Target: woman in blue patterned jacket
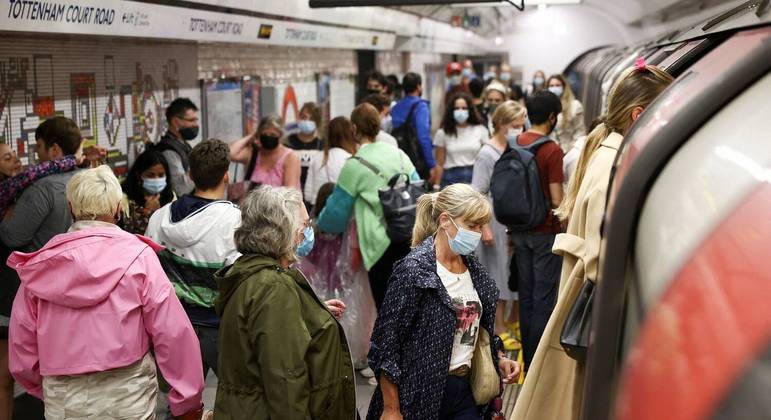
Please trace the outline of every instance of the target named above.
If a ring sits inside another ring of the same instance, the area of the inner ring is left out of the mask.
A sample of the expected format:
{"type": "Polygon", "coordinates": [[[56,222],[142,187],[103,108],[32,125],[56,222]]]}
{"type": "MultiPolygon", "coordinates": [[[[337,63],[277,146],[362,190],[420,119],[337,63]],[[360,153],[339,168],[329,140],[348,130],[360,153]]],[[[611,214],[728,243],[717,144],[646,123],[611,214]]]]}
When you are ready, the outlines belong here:
{"type": "Polygon", "coordinates": [[[372,338],[368,364],[376,373],[379,383],[371,402],[367,418],[371,420],[384,419],[424,420],[441,419],[463,420],[480,419],[486,407],[476,407],[470,384],[471,361],[481,327],[493,338],[491,355],[505,383],[512,383],[519,374],[519,364],[502,356],[500,339],[493,335],[495,312],[499,293],[494,282],[473,254],[480,240],[482,227],[491,220],[491,210],[488,200],[468,185],[454,184],[437,193],[423,195],[418,201],[417,217],[410,254],[395,265],[386,296],[378,316],[372,338]]]}

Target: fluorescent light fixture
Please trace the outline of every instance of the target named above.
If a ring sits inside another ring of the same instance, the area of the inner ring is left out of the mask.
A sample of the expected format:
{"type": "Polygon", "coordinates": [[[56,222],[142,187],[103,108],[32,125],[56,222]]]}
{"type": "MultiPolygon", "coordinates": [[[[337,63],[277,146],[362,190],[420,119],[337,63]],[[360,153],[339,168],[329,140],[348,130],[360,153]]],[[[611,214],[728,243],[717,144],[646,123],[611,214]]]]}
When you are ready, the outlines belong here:
{"type": "Polygon", "coordinates": [[[502,37],[500,36],[496,36],[494,40],[495,45],[499,46],[503,44],[504,41],[502,37]]]}
{"type": "MultiPolygon", "coordinates": [[[[525,6],[558,5],[569,5],[580,4],[583,0],[525,0],[525,6]]],[[[499,2],[479,3],[461,3],[451,4],[450,7],[464,8],[501,7],[512,7],[511,3],[504,1],[499,2]]],[[[518,1],[514,2],[518,4],[518,1]]]]}
{"type": "Polygon", "coordinates": [[[547,10],[548,6],[547,4],[542,3],[537,6],[538,10],[541,11],[547,10]]]}

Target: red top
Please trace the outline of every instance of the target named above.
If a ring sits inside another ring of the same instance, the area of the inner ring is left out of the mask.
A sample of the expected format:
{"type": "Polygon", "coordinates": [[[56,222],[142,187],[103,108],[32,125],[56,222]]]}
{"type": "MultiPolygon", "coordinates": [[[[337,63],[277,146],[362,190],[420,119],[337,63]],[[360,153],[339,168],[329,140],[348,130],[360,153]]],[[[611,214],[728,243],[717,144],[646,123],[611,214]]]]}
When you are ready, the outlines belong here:
{"type": "MultiPolygon", "coordinates": [[[[541,146],[536,154],[536,161],[539,173],[540,183],[548,202],[551,206],[551,198],[549,184],[556,183],[562,184],[564,182],[563,161],[564,154],[561,148],[556,142],[552,141],[541,146]]],[[[562,230],[558,218],[551,212],[549,212],[543,224],[533,229],[533,232],[540,233],[561,233],[562,230]]],[[[518,144],[522,146],[527,146],[538,140],[543,135],[526,131],[518,137],[518,144]]]]}

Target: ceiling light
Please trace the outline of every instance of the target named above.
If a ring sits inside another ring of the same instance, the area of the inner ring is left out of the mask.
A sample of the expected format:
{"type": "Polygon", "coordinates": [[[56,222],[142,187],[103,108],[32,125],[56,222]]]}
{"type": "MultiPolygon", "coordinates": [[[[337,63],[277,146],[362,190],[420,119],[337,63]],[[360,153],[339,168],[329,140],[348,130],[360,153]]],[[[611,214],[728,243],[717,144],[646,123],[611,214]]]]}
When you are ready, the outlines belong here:
{"type": "Polygon", "coordinates": [[[548,6],[547,4],[542,3],[538,5],[538,10],[541,11],[547,10],[548,6]]]}
{"type": "Polygon", "coordinates": [[[503,38],[500,36],[496,36],[494,40],[495,45],[499,46],[503,44],[503,38]]]}
{"type": "MultiPolygon", "coordinates": [[[[499,7],[511,7],[511,3],[504,1],[498,2],[472,3],[461,3],[451,4],[450,7],[465,8],[499,7]]],[[[582,0],[525,0],[525,6],[557,5],[569,5],[582,3],[582,0]]]]}

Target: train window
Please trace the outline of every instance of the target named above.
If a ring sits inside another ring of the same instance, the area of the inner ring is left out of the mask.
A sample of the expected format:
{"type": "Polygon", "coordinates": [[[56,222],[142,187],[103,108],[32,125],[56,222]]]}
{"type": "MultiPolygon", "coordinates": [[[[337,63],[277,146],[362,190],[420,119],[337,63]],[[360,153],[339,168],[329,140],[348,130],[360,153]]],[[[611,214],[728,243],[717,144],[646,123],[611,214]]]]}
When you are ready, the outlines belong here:
{"type": "Polygon", "coordinates": [[[771,93],[771,74],[751,87],[708,122],[686,143],[668,163],[657,179],[646,200],[639,221],[637,239],[635,245],[635,280],[639,282],[642,304],[647,307],[656,301],[694,249],[747,194],[759,182],[757,173],[763,173],[771,162],[771,150],[768,146],[767,132],[760,128],[765,127],[770,114],[765,106],[771,93]]]}
{"type": "Polygon", "coordinates": [[[658,64],[659,67],[666,69],[670,67],[677,62],[685,57],[691,52],[707,41],[706,39],[701,39],[699,40],[691,41],[675,51],[658,64]]]}
{"type": "Polygon", "coordinates": [[[658,65],[670,55],[686,44],[684,41],[680,43],[674,44],[664,46],[657,51],[647,59],[648,63],[652,65],[658,65]]]}

